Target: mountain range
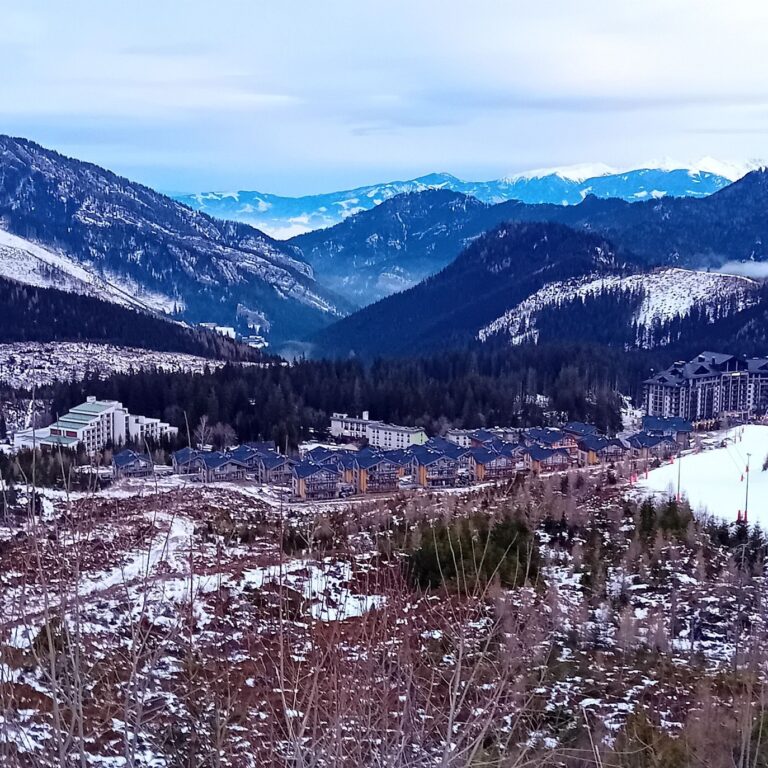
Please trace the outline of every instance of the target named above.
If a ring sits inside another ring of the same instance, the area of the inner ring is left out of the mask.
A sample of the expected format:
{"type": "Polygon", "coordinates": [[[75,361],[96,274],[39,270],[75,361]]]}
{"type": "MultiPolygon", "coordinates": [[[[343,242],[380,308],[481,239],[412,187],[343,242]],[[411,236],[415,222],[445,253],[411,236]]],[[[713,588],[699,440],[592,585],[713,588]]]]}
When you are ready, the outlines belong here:
{"type": "Polygon", "coordinates": [[[27,140],[0,135],[0,275],[43,287],[50,285],[195,322],[207,321],[270,333],[274,339],[287,338],[317,329],[345,313],[349,306],[317,283],[312,269],[295,247],[275,240],[247,224],[220,221],[100,167],[63,156],[27,140]]]}
{"type": "Polygon", "coordinates": [[[535,204],[547,203],[561,205],[577,204],[590,194],[604,198],[617,198],[631,202],[668,197],[704,197],[728,185],[739,171],[710,161],[693,168],[644,168],[620,172],[602,166],[589,168],[543,170],[482,182],[465,181],[447,173],[432,173],[409,180],[388,182],[328,193],[291,197],[255,191],[205,192],[177,195],[176,200],[218,218],[246,222],[278,238],[285,238],[332,226],[357,213],[368,210],[398,195],[434,189],[442,189],[467,195],[489,204],[512,200],[535,204]]]}
{"type": "Polygon", "coordinates": [[[667,265],[717,269],[727,264],[729,269],[750,274],[752,263],[768,258],[768,222],[764,216],[768,205],[768,173],[754,170],[740,180],[705,198],[668,198],[632,203],[617,199],[604,199],[590,195],[577,205],[530,205],[513,200],[489,206],[473,198],[445,190],[432,190],[395,197],[368,212],[359,213],[333,227],[293,238],[288,242],[298,247],[326,284],[360,306],[376,301],[399,289],[405,289],[445,267],[480,234],[506,221],[550,221],[602,233],[612,239],[618,247],[628,249],[650,267],[667,265]]]}
{"type": "Polygon", "coordinates": [[[494,335],[487,331],[511,313],[507,342],[529,332],[531,319],[536,325],[536,339],[574,337],[624,345],[675,344],[687,334],[705,334],[728,317],[748,314],[751,338],[762,338],[765,327],[760,313],[765,294],[758,284],[746,289],[744,281],[712,276],[711,270],[724,266],[747,275],[761,272],[768,257],[768,171],[753,171],[737,182],[703,199],[664,199],[635,203],[589,197],[575,206],[529,205],[513,201],[489,206],[476,201],[463,205],[461,195],[445,191],[431,191],[394,199],[322,233],[301,236],[297,241],[323,237],[306,250],[311,262],[334,261],[336,274],[355,274],[356,264],[370,265],[375,242],[377,263],[386,263],[389,273],[419,261],[427,251],[438,271],[407,290],[382,299],[320,332],[315,338],[318,353],[337,355],[411,354],[432,351],[494,335]],[[664,283],[668,301],[678,301],[670,287],[681,286],[699,301],[680,303],[677,310],[641,321],[651,297],[664,283]],[[589,241],[578,243],[563,235],[563,230],[584,237],[599,238],[605,253],[610,254],[610,269],[586,258],[573,260],[573,253],[584,253],[589,241]],[[396,222],[400,235],[382,243],[375,239],[383,219],[396,222]],[[685,268],[660,280],[658,268],[685,268]],[[641,275],[628,283],[626,275],[641,275]],[[590,284],[588,291],[575,289],[590,284]],[[517,320],[527,311],[524,323],[517,320]]]}
{"type": "MultiPolygon", "coordinates": [[[[623,346],[672,346],[692,334],[737,332],[750,343],[763,338],[765,291],[759,278],[768,275],[768,171],[754,171],[714,192],[726,179],[709,171],[638,171],[628,174],[544,173],[504,181],[509,188],[553,184],[579,191],[576,203],[529,203],[513,200],[494,202],[502,182],[454,191],[443,176],[421,177],[413,190],[381,200],[371,195],[369,209],[352,213],[334,226],[280,241],[245,223],[221,220],[94,165],[66,157],[27,140],[0,136],[0,277],[38,289],[21,293],[5,286],[16,306],[50,304],[70,324],[82,313],[82,327],[103,339],[120,337],[108,327],[109,306],[118,305],[131,315],[196,324],[204,321],[266,335],[273,344],[310,341],[315,352],[328,355],[418,354],[468,344],[514,344],[573,338],[623,346]],[[667,185],[663,195],[635,193],[635,203],[619,198],[621,182],[637,190],[642,178],[645,191],[667,185]]],[[[176,345],[210,346],[206,338],[177,335],[176,345]]],[[[50,326],[54,338],[79,338],[77,330],[50,326]]],[[[137,323],[158,343],[164,327],[137,323]]],[[[17,324],[14,338],[29,332],[17,324]]]]}

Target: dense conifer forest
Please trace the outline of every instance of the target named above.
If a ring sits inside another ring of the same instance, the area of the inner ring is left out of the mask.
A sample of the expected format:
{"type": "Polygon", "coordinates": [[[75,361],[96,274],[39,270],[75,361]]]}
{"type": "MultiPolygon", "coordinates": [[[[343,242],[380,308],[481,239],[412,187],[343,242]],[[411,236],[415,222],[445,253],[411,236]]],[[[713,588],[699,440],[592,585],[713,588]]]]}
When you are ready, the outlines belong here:
{"type": "Polygon", "coordinates": [[[122,401],[132,411],[162,418],[180,427],[183,441],[187,422],[193,429],[201,417],[233,426],[240,440],[273,439],[281,446],[297,444],[300,440],[323,434],[334,410],[357,414],[367,409],[373,419],[424,426],[430,433],[439,433],[449,426],[473,428],[488,425],[534,425],[553,417],[544,411],[553,411],[569,419],[592,420],[608,432],[620,428],[619,403],[615,390],[635,394],[650,365],[661,363],[643,353],[628,355],[618,350],[586,346],[551,346],[456,351],[423,359],[380,360],[368,365],[357,360],[335,361],[300,360],[290,365],[277,363],[267,366],[226,366],[220,370],[197,375],[151,371],[58,385],[51,391],[53,416],[64,412],[90,394],[122,401]],[[536,395],[547,395],[552,401],[547,408],[536,395]]]}
{"type": "Polygon", "coordinates": [[[147,313],[139,312],[91,297],[52,289],[31,286],[0,278],[0,304],[3,308],[3,316],[0,325],[0,342],[35,341],[93,341],[165,351],[180,352],[227,360],[258,359],[258,353],[225,337],[204,330],[184,326],[147,313]]]}

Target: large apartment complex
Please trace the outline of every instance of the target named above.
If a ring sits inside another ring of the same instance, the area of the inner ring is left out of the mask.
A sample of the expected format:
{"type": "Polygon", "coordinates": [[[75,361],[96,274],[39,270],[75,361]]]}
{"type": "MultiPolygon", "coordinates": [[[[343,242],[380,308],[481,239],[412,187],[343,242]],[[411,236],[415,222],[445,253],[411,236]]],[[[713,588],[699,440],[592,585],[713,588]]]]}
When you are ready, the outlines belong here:
{"type": "Polygon", "coordinates": [[[727,414],[742,417],[747,417],[768,410],[768,358],[750,358],[714,352],[703,352],[689,362],[678,362],[644,381],[644,404],[648,416],[679,417],[694,422],[714,419],[727,414]]]}
{"type": "Polygon", "coordinates": [[[364,411],[361,417],[351,417],[345,413],[334,413],[331,418],[330,427],[330,434],[337,439],[360,440],[365,439],[371,446],[385,450],[403,449],[413,445],[422,445],[427,442],[427,436],[424,430],[418,427],[394,425],[370,419],[368,411],[364,411]]]}
{"type": "Polygon", "coordinates": [[[131,441],[143,442],[147,440],[157,441],[166,436],[174,436],[178,429],[158,419],[132,414],[118,401],[102,401],[90,395],[86,402],[73,408],[46,429],[28,430],[15,436],[14,443],[18,448],[34,444],[40,446],[73,448],[82,443],[88,453],[94,453],[103,449],[109,444],[118,445],[131,441]]]}

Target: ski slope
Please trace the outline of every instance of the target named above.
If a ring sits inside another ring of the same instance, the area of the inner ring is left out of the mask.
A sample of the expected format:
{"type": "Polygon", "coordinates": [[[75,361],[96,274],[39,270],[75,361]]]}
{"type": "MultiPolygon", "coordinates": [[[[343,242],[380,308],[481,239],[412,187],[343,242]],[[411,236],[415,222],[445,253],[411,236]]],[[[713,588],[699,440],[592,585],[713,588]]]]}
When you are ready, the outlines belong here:
{"type": "Polygon", "coordinates": [[[768,471],[762,471],[762,465],[768,454],[768,426],[750,425],[731,430],[727,434],[727,446],[683,456],[679,461],[650,471],[647,479],[641,479],[637,486],[642,495],[672,494],[676,492],[679,470],[682,495],[687,498],[694,511],[706,513],[729,522],[736,522],[738,510],[743,510],[745,505],[747,455],[751,453],[750,460],[748,521],[768,529],[768,471]]]}

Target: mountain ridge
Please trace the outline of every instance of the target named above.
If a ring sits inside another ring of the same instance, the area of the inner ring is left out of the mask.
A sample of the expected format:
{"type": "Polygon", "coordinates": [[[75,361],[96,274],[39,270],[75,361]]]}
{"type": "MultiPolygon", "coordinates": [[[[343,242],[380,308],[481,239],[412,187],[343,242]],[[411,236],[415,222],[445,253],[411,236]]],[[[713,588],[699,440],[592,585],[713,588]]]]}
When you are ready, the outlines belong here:
{"type": "Polygon", "coordinates": [[[369,211],[361,212],[328,229],[312,232],[291,239],[330,287],[359,305],[374,302],[397,290],[406,289],[448,265],[476,236],[506,221],[552,221],[605,235],[619,248],[636,254],[648,267],[667,266],[720,269],[723,265],[738,269],[732,262],[768,259],[768,223],[763,212],[768,209],[768,171],[756,170],[713,194],[700,198],[668,198],[632,203],[617,199],[605,199],[589,194],[577,205],[529,204],[513,201],[490,205],[449,190],[431,190],[394,197],[369,211]],[[397,283],[380,277],[395,274],[397,283]]]}
{"type": "Polygon", "coordinates": [[[510,306],[521,301],[549,282],[581,276],[586,273],[620,273],[631,270],[634,259],[630,254],[619,254],[609,242],[595,233],[581,232],[556,223],[538,222],[514,222],[502,224],[477,238],[448,266],[409,289],[380,300],[320,331],[312,340],[320,354],[342,357],[353,355],[372,357],[377,355],[408,356],[470,343],[479,329],[497,318],[510,306]]]}
{"type": "Polygon", "coordinates": [[[466,181],[446,172],[429,173],[412,179],[384,182],[325,193],[295,196],[284,196],[252,190],[241,190],[234,192],[202,192],[173,195],[180,202],[217,217],[247,222],[277,237],[287,239],[307,232],[330,227],[359,212],[369,210],[399,194],[424,191],[431,188],[444,189],[472,196],[483,202],[492,204],[512,200],[535,204],[576,204],[589,193],[634,201],[663,196],[706,196],[729,184],[733,179],[705,169],[642,167],[624,171],[590,165],[590,175],[580,175],[569,168],[524,172],[486,181],[466,181]]]}
{"type": "MultiPolygon", "coordinates": [[[[539,262],[523,243],[517,257],[521,266],[512,284],[472,269],[468,263],[493,233],[531,225],[603,239],[617,262],[626,262],[634,273],[646,273],[657,268],[679,267],[702,272],[701,282],[715,279],[718,285],[730,282],[709,277],[702,271],[742,262],[747,266],[768,261],[768,170],[759,170],[703,199],[664,199],[638,203],[602,199],[590,195],[577,206],[528,205],[517,202],[459,207],[463,217],[452,217],[452,229],[446,230],[445,208],[419,204],[426,193],[410,194],[405,208],[396,199],[324,233],[313,233],[296,239],[301,242],[319,239],[314,248],[332,249],[340,234],[359,230],[357,239],[346,242],[342,251],[364,256],[366,225],[389,208],[397,208],[401,228],[409,237],[393,242],[380,259],[409,264],[411,240],[420,241],[419,233],[430,231],[430,253],[443,263],[441,269],[409,289],[382,299],[314,336],[319,354],[376,356],[426,352],[467,344],[488,326],[550,284],[593,275],[587,262],[582,263],[585,271],[561,270],[539,280],[548,264],[539,262]],[[443,216],[427,220],[427,227],[414,227],[424,207],[443,216]],[[469,307],[463,318],[444,307],[469,307]],[[416,213],[406,220],[402,217],[411,207],[416,213]],[[504,306],[501,312],[489,318],[490,310],[504,306]]],[[[651,345],[674,342],[686,334],[708,335],[736,328],[734,316],[743,316],[753,342],[767,335],[762,327],[765,290],[758,290],[754,306],[730,292],[698,292],[704,304],[659,320],[658,324],[638,330],[638,316],[647,291],[625,283],[605,292],[591,291],[589,297],[569,296],[565,309],[552,302],[535,315],[538,330],[573,338],[595,337],[617,345],[634,345],[646,337],[651,345]]],[[[510,335],[524,337],[530,329],[525,324],[510,335]]],[[[429,195],[458,195],[443,190],[429,195]]]]}
{"type": "Polygon", "coordinates": [[[92,276],[92,281],[123,285],[131,293],[145,292],[163,297],[167,310],[174,305],[189,322],[211,321],[246,328],[249,323],[277,338],[292,338],[323,326],[346,311],[344,301],[327,293],[315,280],[313,271],[294,247],[275,240],[247,224],[215,220],[149,188],[93,164],[68,157],[26,139],[0,136],[0,228],[51,253],[62,255],[92,276]]]}

